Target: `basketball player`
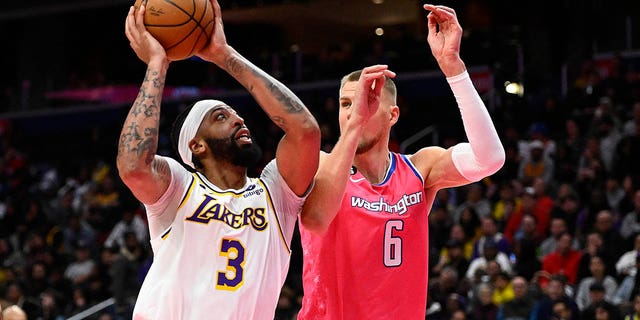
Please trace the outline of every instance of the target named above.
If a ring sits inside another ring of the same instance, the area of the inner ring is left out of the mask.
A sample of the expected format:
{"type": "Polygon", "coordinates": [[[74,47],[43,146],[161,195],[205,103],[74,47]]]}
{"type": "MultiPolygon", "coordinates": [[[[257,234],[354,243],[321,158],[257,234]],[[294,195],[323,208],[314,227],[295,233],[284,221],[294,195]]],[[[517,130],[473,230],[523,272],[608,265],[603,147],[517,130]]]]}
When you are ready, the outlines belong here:
{"type": "Polygon", "coordinates": [[[162,46],[152,37],[143,24],[143,7],[136,16],[131,8],[126,19],[126,34],[135,53],[148,67],[138,95],[125,121],[119,141],[117,163],[120,176],[136,197],[145,205],[154,257],[152,265],[140,290],[133,313],[133,320],[154,319],[273,319],[280,292],[289,268],[291,241],[298,215],[312,184],[319,160],[320,134],[317,122],[298,98],[282,84],[248,61],[226,43],[218,2],[211,0],[215,14],[215,31],[208,46],[196,55],[222,68],[248,89],[261,107],[284,132],[276,151],[276,158],[266,165],[259,178],[249,178],[246,171],[261,158],[261,153],[244,121],[231,106],[216,100],[200,100],[176,118],[171,136],[182,163],[168,157],[157,155],[161,99],[167,71],[170,63],[162,46]]]}
{"type": "Polygon", "coordinates": [[[443,6],[423,5],[428,12],[428,43],[456,98],[469,142],[458,144],[448,149],[435,146],[424,148],[411,155],[390,152],[388,146],[391,127],[398,121],[399,108],[396,104],[396,87],[391,79],[396,75],[384,65],[371,66],[345,76],[341,81],[339,117],[341,136],[330,154],[322,154],[314,188],[305,203],[300,220],[304,261],[303,276],[304,297],[298,319],[424,319],[426,311],[428,259],[428,214],[438,190],[468,184],[494,173],[504,164],[504,151],[489,114],[471,81],[459,53],[462,31],[453,9],[443,6]]]}

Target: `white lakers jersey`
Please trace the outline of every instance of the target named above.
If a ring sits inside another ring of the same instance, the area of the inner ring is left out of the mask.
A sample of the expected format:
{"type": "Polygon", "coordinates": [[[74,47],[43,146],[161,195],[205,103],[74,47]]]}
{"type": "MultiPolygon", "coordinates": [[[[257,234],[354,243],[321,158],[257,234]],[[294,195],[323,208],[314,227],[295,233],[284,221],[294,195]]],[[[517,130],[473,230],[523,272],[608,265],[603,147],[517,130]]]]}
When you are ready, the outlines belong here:
{"type": "Polygon", "coordinates": [[[188,172],[175,160],[167,157],[172,173],[172,180],[167,191],[156,204],[146,207],[150,227],[151,243],[154,256],[153,263],[140,290],[133,315],[133,320],[162,319],[273,319],[280,291],[287,275],[290,258],[290,245],[297,217],[304,200],[289,189],[277,169],[275,160],[268,164],[259,178],[248,178],[243,188],[236,190],[220,190],[201,174],[188,172]]]}

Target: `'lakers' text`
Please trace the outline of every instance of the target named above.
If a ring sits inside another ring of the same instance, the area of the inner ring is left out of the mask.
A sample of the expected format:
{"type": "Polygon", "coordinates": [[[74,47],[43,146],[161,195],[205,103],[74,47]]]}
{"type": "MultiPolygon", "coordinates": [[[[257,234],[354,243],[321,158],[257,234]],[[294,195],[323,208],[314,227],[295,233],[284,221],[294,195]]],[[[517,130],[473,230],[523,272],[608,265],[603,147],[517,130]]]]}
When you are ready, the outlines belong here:
{"type": "Polygon", "coordinates": [[[235,229],[238,229],[249,225],[256,230],[261,231],[267,227],[268,223],[265,216],[266,210],[265,208],[258,208],[250,207],[244,208],[240,213],[233,212],[217,201],[214,197],[204,194],[205,198],[192,215],[186,218],[187,221],[202,223],[207,224],[212,220],[222,222],[235,229]]]}

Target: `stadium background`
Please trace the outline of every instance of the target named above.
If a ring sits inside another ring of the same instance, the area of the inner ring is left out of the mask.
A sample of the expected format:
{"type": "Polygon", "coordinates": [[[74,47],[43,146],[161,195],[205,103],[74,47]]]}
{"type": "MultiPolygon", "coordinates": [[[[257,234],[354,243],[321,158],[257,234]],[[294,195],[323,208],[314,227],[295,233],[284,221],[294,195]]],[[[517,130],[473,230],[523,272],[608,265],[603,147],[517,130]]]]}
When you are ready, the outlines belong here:
{"type": "MultiPolygon", "coordinates": [[[[119,302],[106,308],[114,318],[125,314],[133,294],[113,287],[113,269],[100,259],[107,250],[117,256],[119,249],[106,248],[104,242],[128,210],[143,217],[139,207],[119,181],[114,166],[118,134],[127,111],[136,94],[145,68],[129,47],[123,30],[129,0],[59,1],[26,0],[0,3],[0,38],[4,43],[0,52],[0,150],[2,155],[0,189],[0,240],[7,243],[1,257],[0,300],[12,302],[11,286],[19,282],[25,298],[33,303],[33,314],[42,314],[42,293],[53,291],[59,313],[66,318],[115,295],[119,302]],[[51,279],[75,260],[76,250],[80,250],[89,245],[94,259],[104,270],[92,276],[100,279],[101,292],[87,283],[62,285],[57,289],[51,279]],[[77,217],[95,233],[91,244],[71,240],[65,231],[71,223],[69,217],[77,217]],[[32,269],[43,260],[48,284],[33,289],[32,269]],[[33,253],[31,240],[41,236],[47,260],[33,253]],[[59,208],[60,198],[72,192],[76,204],[66,211],[59,208]],[[89,300],[82,307],[60,292],[75,292],[89,300]],[[21,256],[24,262],[12,264],[14,256],[21,256]],[[80,196],[81,185],[90,190],[80,196]],[[112,177],[114,186],[105,186],[112,177]]],[[[551,1],[523,2],[467,0],[441,2],[456,9],[465,32],[462,44],[462,56],[504,139],[514,130],[521,141],[528,141],[541,123],[551,141],[564,139],[564,120],[579,113],[586,133],[593,118],[589,111],[605,95],[616,102],[620,121],[631,119],[631,105],[639,99],[637,73],[639,60],[640,18],[638,4],[631,1],[551,1]],[[591,72],[597,72],[603,83],[611,79],[622,81],[615,96],[603,87],[594,91],[580,82],[591,72]],[[507,94],[503,85],[507,81],[521,83],[526,88],[523,95],[507,94]],[[551,99],[560,110],[546,108],[551,99]]],[[[256,64],[288,85],[301,97],[323,126],[323,148],[328,151],[337,138],[336,103],[339,78],[346,73],[373,63],[388,63],[398,74],[399,102],[403,114],[393,133],[392,149],[410,152],[418,146],[430,143],[447,146],[460,140],[463,132],[457,107],[426,43],[426,16],[419,1],[405,0],[366,1],[308,0],[222,1],[222,6],[228,42],[256,64]],[[376,28],[383,28],[384,35],[375,35],[376,28]]],[[[216,68],[195,59],[171,63],[163,108],[162,138],[159,153],[172,154],[167,138],[170,121],[182,107],[199,97],[216,97],[237,106],[265,151],[265,161],[271,157],[280,132],[258,111],[253,101],[234,80],[216,68]]],[[[300,256],[293,253],[291,272],[278,317],[296,312],[299,294],[300,256]]],[[[484,197],[494,205],[499,197],[490,191],[510,174],[503,172],[491,182],[483,182],[484,197]]],[[[456,205],[463,205],[467,189],[452,190],[459,196],[456,205]]],[[[149,259],[148,252],[135,263],[142,270],[149,259]]],[[[622,181],[621,169],[606,172],[622,181]]],[[[434,248],[434,263],[441,248],[434,248]]],[[[558,180],[548,186],[555,192],[558,180]]]]}

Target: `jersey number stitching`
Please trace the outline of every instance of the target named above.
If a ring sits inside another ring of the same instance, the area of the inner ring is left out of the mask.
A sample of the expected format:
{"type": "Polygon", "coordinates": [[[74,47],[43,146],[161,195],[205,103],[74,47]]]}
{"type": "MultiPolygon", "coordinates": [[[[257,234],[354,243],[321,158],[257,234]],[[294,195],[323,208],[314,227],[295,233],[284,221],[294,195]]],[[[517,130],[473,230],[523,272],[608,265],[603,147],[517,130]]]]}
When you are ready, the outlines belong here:
{"type": "Polygon", "coordinates": [[[396,230],[403,230],[403,226],[404,222],[401,220],[388,220],[385,225],[383,253],[384,261],[384,265],[388,267],[396,267],[402,264],[402,238],[398,236],[394,236],[393,231],[396,230]]]}
{"type": "Polygon", "coordinates": [[[243,277],[245,258],[245,249],[242,243],[236,239],[223,238],[221,244],[219,255],[227,258],[228,260],[225,270],[218,273],[216,288],[222,290],[235,291],[243,285],[243,277]]]}

